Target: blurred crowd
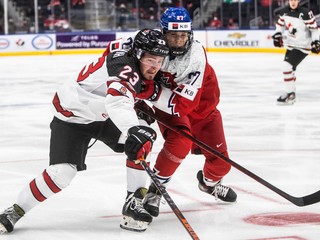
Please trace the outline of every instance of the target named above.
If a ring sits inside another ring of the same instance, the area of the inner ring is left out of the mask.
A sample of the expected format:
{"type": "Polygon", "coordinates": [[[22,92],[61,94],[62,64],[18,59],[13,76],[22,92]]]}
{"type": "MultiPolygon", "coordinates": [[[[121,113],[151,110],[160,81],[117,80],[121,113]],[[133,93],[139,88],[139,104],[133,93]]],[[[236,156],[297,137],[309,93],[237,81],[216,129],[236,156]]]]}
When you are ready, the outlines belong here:
{"type": "MultiPolygon", "coordinates": [[[[108,22],[112,21],[108,28],[111,30],[124,30],[147,27],[158,27],[158,23],[159,17],[165,9],[171,6],[177,7],[182,6],[188,10],[192,18],[201,19],[200,23],[195,21],[194,28],[222,29],[255,28],[273,28],[276,17],[277,11],[286,5],[287,0],[258,0],[258,6],[256,6],[254,0],[241,0],[240,5],[238,0],[224,0],[220,1],[200,0],[151,0],[147,1],[141,0],[44,0],[38,1],[37,22],[35,19],[35,12],[34,1],[26,0],[8,0],[10,6],[8,21],[9,33],[59,32],[64,32],[76,30],[82,30],[86,31],[91,30],[84,24],[92,19],[86,19],[86,7],[93,2],[105,3],[100,6],[107,6],[103,13],[108,17],[108,22]]],[[[319,0],[300,1],[307,4],[314,14],[319,14],[319,0]]],[[[4,18],[3,7],[0,5],[0,34],[4,34],[4,18]]]]}

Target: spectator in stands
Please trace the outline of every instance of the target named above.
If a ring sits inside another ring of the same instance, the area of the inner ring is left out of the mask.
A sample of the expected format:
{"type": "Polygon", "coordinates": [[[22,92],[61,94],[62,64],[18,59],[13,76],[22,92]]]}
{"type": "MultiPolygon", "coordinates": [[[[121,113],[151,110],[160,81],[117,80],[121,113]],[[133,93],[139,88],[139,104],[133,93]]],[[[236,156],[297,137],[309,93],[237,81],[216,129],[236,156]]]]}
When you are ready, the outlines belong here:
{"type": "Polygon", "coordinates": [[[49,7],[60,6],[61,4],[60,0],[51,0],[48,6],[49,7]]]}
{"type": "Polygon", "coordinates": [[[9,17],[8,22],[8,28],[9,34],[14,34],[16,31],[16,25],[13,19],[14,18],[9,17]]]}
{"type": "Polygon", "coordinates": [[[238,29],[239,28],[237,22],[236,24],[233,18],[229,18],[227,24],[227,29],[238,29]]]}
{"type": "Polygon", "coordinates": [[[44,22],[45,31],[46,30],[61,32],[69,31],[70,29],[70,27],[68,21],[63,17],[55,18],[54,15],[50,15],[44,22]]]}
{"type": "Polygon", "coordinates": [[[198,0],[190,0],[186,2],[186,8],[190,15],[193,20],[194,12],[195,10],[200,7],[200,1],[198,0]]]}
{"type": "Polygon", "coordinates": [[[123,29],[121,30],[126,30],[127,28],[127,22],[129,15],[129,13],[125,4],[123,3],[121,3],[118,10],[119,15],[119,19],[118,28],[123,29]]]}
{"type": "Polygon", "coordinates": [[[217,29],[222,27],[222,23],[221,22],[215,14],[214,16],[209,23],[209,27],[212,28],[217,29]]]}
{"type": "Polygon", "coordinates": [[[44,22],[45,31],[46,30],[54,30],[54,15],[49,15],[48,17],[44,22]]]}
{"type": "Polygon", "coordinates": [[[160,0],[160,14],[162,14],[168,7],[172,6],[172,1],[170,0],[160,0]]]}
{"type": "Polygon", "coordinates": [[[86,2],[86,0],[72,0],[72,5],[75,5],[73,6],[78,5],[84,5],[86,2]]]}
{"type": "Polygon", "coordinates": [[[157,14],[154,8],[155,7],[149,7],[148,12],[148,19],[151,20],[157,20],[157,14]]]}

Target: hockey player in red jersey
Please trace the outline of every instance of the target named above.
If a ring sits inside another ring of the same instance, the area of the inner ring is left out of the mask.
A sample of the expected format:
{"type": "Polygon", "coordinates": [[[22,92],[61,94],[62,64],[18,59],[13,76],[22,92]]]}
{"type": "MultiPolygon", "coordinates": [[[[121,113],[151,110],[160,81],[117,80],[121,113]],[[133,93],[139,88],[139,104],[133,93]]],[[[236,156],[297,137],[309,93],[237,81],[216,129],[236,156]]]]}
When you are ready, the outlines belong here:
{"type": "Polygon", "coordinates": [[[319,30],[313,13],[305,8],[299,6],[300,0],[289,0],[288,6],[281,11],[278,20],[277,20],[275,33],[273,37],[275,47],[284,47],[283,39],[283,35],[286,29],[287,31],[287,37],[286,48],[287,48],[283,64],[283,77],[285,93],[277,99],[277,104],[293,104],[296,99],[296,89],[295,85],[296,79],[295,72],[297,67],[308,54],[310,48],[313,53],[320,53],[320,45],[319,30]]]}
{"type": "MultiPolygon", "coordinates": [[[[178,127],[191,134],[199,140],[205,143],[227,157],[228,155],[227,144],[225,138],[221,115],[217,107],[219,102],[220,92],[216,75],[213,69],[208,62],[205,50],[199,42],[193,40],[192,24],[189,14],[185,8],[168,8],[163,14],[160,22],[162,30],[166,37],[170,50],[170,58],[166,58],[161,70],[164,71],[161,80],[161,89],[156,96],[150,94],[149,101],[153,104],[156,114],[167,124],[178,127]]],[[[228,163],[197,147],[188,139],[171,130],[159,123],[160,130],[165,140],[163,147],[158,155],[153,169],[156,175],[163,185],[167,186],[171,178],[176,170],[188,154],[190,150],[195,154],[202,154],[206,157],[203,169],[198,171],[197,175],[198,183],[200,190],[213,196],[217,199],[227,202],[235,202],[237,198],[236,193],[229,187],[222,185],[222,178],[229,172],[231,167],[228,163]]],[[[153,216],[158,216],[161,196],[152,183],[144,200],[144,207],[153,216]]],[[[142,167],[127,162],[128,172],[132,172],[142,167]]],[[[148,98],[145,93],[144,98],[148,98]]],[[[128,183],[133,182],[128,179],[128,183]]],[[[157,82],[149,82],[153,84],[157,82]]]]}
{"type": "MultiPolygon", "coordinates": [[[[50,158],[49,166],[38,176],[29,183],[20,193],[15,203],[0,214],[0,234],[13,231],[14,226],[18,220],[38,204],[67,187],[78,172],[86,169],[85,160],[90,140],[96,139],[104,143],[116,152],[125,152],[127,159],[134,160],[147,157],[156,138],[156,133],[152,128],[140,125],[139,120],[134,109],[134,103],[137,95],[147,87],[148,82],[153,81],[169,51],[162,33],[154,30],[144,29],[138,33],[134,40],[133,48],[128,52],[110,46],[97,61],[93,62],[82,68],[80,72],[70,81],[65,82],[56,93],[53,100],[54,117],[51,123],[50,158]]],[[[136,221],[140,221],[148,223],[152,222],[152,216],[142,208],[142,200],[147,190],[139,189],[134,193],[128,196],[126,201],[135,205],[130,207],[125,211],[127,215],[134,216],[136,221]],[[134,215],[137,210],[140,215],[134,215]]],[[[152,90],[156,92],[157,88],[152,90]]]]}

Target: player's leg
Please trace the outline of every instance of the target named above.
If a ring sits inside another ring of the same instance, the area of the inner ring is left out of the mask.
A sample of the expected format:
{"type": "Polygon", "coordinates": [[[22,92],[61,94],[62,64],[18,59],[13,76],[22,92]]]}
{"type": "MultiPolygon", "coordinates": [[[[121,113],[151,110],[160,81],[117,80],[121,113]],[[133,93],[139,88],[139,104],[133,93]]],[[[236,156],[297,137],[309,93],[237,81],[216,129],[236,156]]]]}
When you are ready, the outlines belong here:
{"type": "MultiPolygon", "coordinates": [[[[161,124],[158,125],[165,141],[163,147],[159,153],[156,160],[153,170],[155,174],[161,183],[166,187],[170,181],[172,176],[176,170],[180,165],[190,151],[192,144],[192,142],[188,139],[167,128],[161,124]]],[[[161,199],[161,196],[156,187],[152,183],[149,187],[148,192],[144,200],[144,206],[147,211],[153,216],[158,216],[159,212],[159,207],[161,199]]],[[[190,133],[190,123],[188,117],[174,117],[169,115],[164,118],[168,124],[179,127],[184,130],[190,133]]]]}
{"type": "MultiPolygon", "coordinates": [[[[122,209],[122,219],[120,223],[120,227],[127,230],[136,231],[145,231],[152,220],[152,217],[143,207],[142,201],[147,191],[146,186],[148,177],[144,170],[140,164],[136,164],[132,161],[128,160],[126,161],[127,179],[127,193],[126,197],[125,202],[122,209]]],[[[99,133],[95,133],[97,139],[103,142],[116,152],[124,152],[124,147],[125,137],[112,121],[109,119],[102,124],[98,123],[94,123],[100,125],[100,129],[99,133]]]]}
{"type": "MultiPolygon", "coordinates": [[[[224,201],[229,202],[233,202],[237,200],[237,196],[233,189],[229,187],[222,185],[222,179],[227,175],[231,168],[230,164],[208,152],[198,148],[197,146],[193,146],[192,153],[199,154],[203,154],[206,158],[203,170],[198,171],[197,177],[199,182],[198,186],[200,190],[212,195],[224,201]]],[[[221,114],[218,110],[214,110],[206,119],[201,120],[192,120],[192,128],[194,136],[199,140],[203,142],[228,158],[227,146],[225,138],[221,114]]]]}
{"type": "Polygon", "coordinates": [[[0,215],[0,233],[12,232],[17,221],[33,208],[53,195],[59,192],[63,189],[68,186],[76,174],[77,170],[75,165],[64,163],[52,165],[45,169],[42,174],[38,176],[29,183],[19,194],[16,203],[12,206],[4,210],[0,215]]]}
{"type": "MultiPolygon", "coordinates": [[[[141,232],[146,230],[148,226],[152,221],[152,217],[144,208],[143,203],[143,199],[147,192],[146,186],[149,178],[142,166],[133,162],[133,161],[127,159],[126,161],[127,193],[126,197],[125,202],[122,209],[122,218],[120,223],[120,227],[127,230],[141,232]]],[[[142,118],[138,115],[140,125],[149,126],[149,124],[142,118]]],[[[149,166],[150,163],[150,153],[146,160],[149,166]]]]}
{"type": "Polygon", "coordinates": [[[295,49],[291,49],[293,50],[287,50],[285,56],[283,63],[283,77],[284,89],[285,93],[280,96],[277,100],[278,105],[279,104],[284,104],[288,105],[293,104],[296,100],[296,88],[295,84],[296,80],[295,72],[297,67],[307,55],[307,54],[295,49]]]}
{"type": "Polygon", "coordinates": [[[0,216],[0,233],[9,232],[13,231],[14,226],[17,221],[34,207],[45,200],[68,186],[76,174],[78,170],[83,170],[85,166],[84,161],[87,151],[87,147],[89,143],[90,139],[78,131],[77,125],[67,124],[55,118],[54,118],[50,125],[51,129],[50,152],[50,166],[46,168],[43,172],[29,183],[19,194],[16,203],[4,211],[0,216]]]}
{"type": "Polygon", "coordinates": [[[124,229],[133,231],[137,231],[141,232],[146,230],[148,225],[152,222],[152,216],[144,209],[143,204],[143,199],[147,192],[146,185],[148,180],[148,176],[145,171],[140,164],[136,164],[132,161],[128,160],[126,161],[127,179],[127,193],[126,197],[125,202],[122,209],[122,219],[120,223],[120,227],[124,229]]]}

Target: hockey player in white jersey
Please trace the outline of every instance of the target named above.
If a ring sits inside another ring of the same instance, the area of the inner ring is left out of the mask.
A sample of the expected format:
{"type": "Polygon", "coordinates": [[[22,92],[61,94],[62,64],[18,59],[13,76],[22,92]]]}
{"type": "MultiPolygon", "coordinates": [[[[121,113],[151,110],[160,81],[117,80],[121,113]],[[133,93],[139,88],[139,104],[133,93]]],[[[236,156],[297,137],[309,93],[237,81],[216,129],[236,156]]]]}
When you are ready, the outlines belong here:
{"type": "MultiPolygon", "coordinates": [[[[147,88],[146,83],[154,80],[169,50],[161,32],[153,30],[145,29],[138,33],[134,40],[133,47],[129,52],[118,50],[116,43],[110,45],[98,60],[87,65],[70,81],[61,86],[54,96],[53,103],[54,117],[50,125],[51,131],[49,166],[38,176],[29,183],[19,194],[15,203],[0,214],[0,233],[12,232],[17,221],[38,204],[67,187],[78,172],[86,169],[85,160],[90,140],[95,139],[103,142],[116,152],[124,152],[129,160],[144,158],[148,155],[156,138],[156,133],[152,128],[140,125],[134,107],[136,96],[147,88]]],[[[152,222],[152,216],[142,207],[142,200],[147,190],[138,188],[136,192],[127,197],[127,202],[131,205],[124,210],[127,215],[132,216],[135,220],[148,223],[152,222]],[[138,211],[140,215],[134,214],[138,211]]],[[[149,92],[158,90],[148,88],[149,92]]]]}
{"type": "Polygon", "coordinates": [[[275,33],[273,36],[274,46],[279,47],[287,47],[283,64],[283,77],[285,93],[277,99],[277,104],[293,104],[296,99],[296,88],[295,84],[296,80],[295,72],[297,67],[308,54],[310,50],[314,53],[318,54],[320,51],[320,45],[319,30],[312,11],[308,11],[307,9],[300,6],[299,5],[300,0],[289,0],[288,6],[281,11],[278,20],[277,20],[275,33]],[[287,40],[285,46],[283,40],[283,35],[287,29],[287,40]]]}

